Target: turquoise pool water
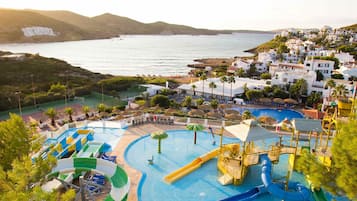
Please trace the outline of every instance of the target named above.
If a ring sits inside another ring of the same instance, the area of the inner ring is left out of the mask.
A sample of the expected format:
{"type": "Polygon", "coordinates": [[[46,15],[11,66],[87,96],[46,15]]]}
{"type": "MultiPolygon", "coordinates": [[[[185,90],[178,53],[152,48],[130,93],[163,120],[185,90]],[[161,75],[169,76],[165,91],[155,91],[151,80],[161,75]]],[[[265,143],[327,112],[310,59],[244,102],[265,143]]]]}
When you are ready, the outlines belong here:
{"type": "MultiPolygon", "coordinates": [[[[138,197],[140,201],[158,201],[162,200],[179,201],[214,201],[245,192],[255,186],[262,184],[261,177],[261,165],[251,166],[243,184],[239,186],[229,185],[224,187],[217,181],[218,171],[216,167],[216,159],[211,160],[195,171],[179,180],[171,185],[167,184],[163,181],[164,176],[177,169],[185,165],[201,155],[219,146],[219,137],[215,136],[216,145],[212,145],[212,139],[211,135],[205,132],[198,132],[197,145],[193,145],[193,132],[185,130],[176,130],[172,131],[167,131],[169,137],[162,141],[162,154],[157,154],[157,141],[153,139],[148,135],[138,139],[130,144],[125,151],[125,159],[129,165],[141,171],[143,175],[138,188],[138,197]],[[154,155],[154,165],[149,165],[147,160],[154,155]]],[[[283,179],[287,172],[287,155],[280,156],[280,162],[273,167],[273,178],[278,180],[283,179]]],[[[262,196],[258,197],[258,201],[279,201],[267,193],[262,196]]],[[[255,143],[259,146],[267,147],[271,144],[277,142],[279,138],[255,143]]],[[[293,173],[291,180],[304,183],[304,176],[297,173],[293,173]]],[[[236,143],[240,140],[225,137],[223,143],[236,143]]]]}
{"type": "Polygon", "coordinates": [[[304,118],[304,117],[301,113],[294,110],[286,109],[278,109],[260,108],[249,108],[243,107],[245,108],[240,107],[232,108],[232,110],[234,110],[238,111],[242,114],[245,110],[249,110],[254,116],[258,118],[262,116],[268,116],[272,117],[278,121],[279,122],[280,122],[286,118],[289,120],[293,119],[294,118],[304,118]]]}

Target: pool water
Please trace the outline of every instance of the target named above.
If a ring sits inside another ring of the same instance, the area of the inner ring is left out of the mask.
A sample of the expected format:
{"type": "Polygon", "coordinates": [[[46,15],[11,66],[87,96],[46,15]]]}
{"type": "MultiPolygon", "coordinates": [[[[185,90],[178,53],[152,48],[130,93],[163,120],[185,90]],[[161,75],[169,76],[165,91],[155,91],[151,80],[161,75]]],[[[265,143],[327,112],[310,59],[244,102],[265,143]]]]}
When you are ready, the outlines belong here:
{"type": "MultiPolygon", "coordinates": [[[[219,136],[215,136],[216,145],[212,145],[212,139],[211,135],[205,132],[198,132],[197,137],[197,144],[193,145],[193,132],[185,130],[174,130],[172,131],[166,131],[169,135],[167,139],[162,140],[162,154],[157,154],[157,140],[154,140],[148,135],[138,139],[131,143],[127,148],[125,152],[125,159],[129,165],[141,171],[143,175],[138,188],[138,197],[139,201],[158,201],[162,200],[179,201],[206,201],[223,199],[246,191],[255,186],[262,184],[260,173],[261,173],[261,165],[251,166],[243,184],[237,186],[231,185],[223,186],[216,180],[219,173],[216,166],[217,159],[213,159],[202,165],[202,167],[172,184],[166,184],[163,180],[164,176],[177,169],[185,165],[201,155],[219,146],[219,136]],[[154,165],[149,165],[147,160],[154,156],[154,165]]],[[[287,155],[282,155],[278,164],[273,166],[273,179],[281,180],[287,175],[287,155]]],[[[303,175],[294,172],[290,180],[305,183],[303,175]]],[[[270,200],[275,201],[280,200],[268,194],[264,194],[256,199],[262,201],[270,200]]],[[[267,147],[271,144],[278,142],[278,138],[276,139],[266,140],[255,145],[267,147]]],[[[238,139],[224,137],[223,144],[240,142],[238,139]]]]}
{"type": "Polygon", "coordinates": [[[301,113],[294,110],[286,109],[279,109],[259,108],[249,108],[243,107],[245,108],[240,107],[232,108],[232,110],[234,110],[238,111],[242,114],[245,110],[249,110],[256,118],[258,118],[262,116],[269,116],[275,119],[279,122],[283,121],[286,117],[288,120],[292,120],[294,118],[304,118],[304,117],[301,113]]]}

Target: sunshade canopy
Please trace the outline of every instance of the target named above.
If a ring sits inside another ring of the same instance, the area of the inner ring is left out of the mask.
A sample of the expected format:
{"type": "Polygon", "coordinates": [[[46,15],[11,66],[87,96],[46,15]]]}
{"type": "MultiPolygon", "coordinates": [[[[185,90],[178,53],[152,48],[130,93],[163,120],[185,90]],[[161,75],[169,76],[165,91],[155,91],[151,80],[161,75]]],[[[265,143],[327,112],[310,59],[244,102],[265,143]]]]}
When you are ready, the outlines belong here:
{"type": "Polygon", "coordinates": [[[260,126],[256,120],[250,119],[249,120],[245,120],[241,122],[241,123],[237,125],[229,126],[225,127],[225,129],[243,142],[260,140],[278,137],[275,134],[260,126]]]}

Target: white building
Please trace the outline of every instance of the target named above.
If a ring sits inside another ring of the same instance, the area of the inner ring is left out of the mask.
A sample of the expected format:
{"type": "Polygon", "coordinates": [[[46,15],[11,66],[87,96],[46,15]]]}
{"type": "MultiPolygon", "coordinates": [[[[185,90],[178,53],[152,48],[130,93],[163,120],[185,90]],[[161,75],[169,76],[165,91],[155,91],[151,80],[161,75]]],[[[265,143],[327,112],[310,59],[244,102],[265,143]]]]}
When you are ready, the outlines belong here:
{"type": "MultiPolygon", "coordinates": [[[[231,98],[231,84],[229,83],[224,83],[224,94],[223,91],[223,83],[220,82],[220,78],[209,78],[203,82],[202,80],[189,84],[184,84],[178,87],[178,88],[181,92],[185,92],[190,95],[194,95],[194,92],[192,88],[192,84],[196,86],[195,90],[195,94],[198,95],[206,97],[210,97],[212,94],[212,89],[208,87],[211,82],[214,82],[216,86],[217,87],[213,89],[213,96],[219,99],[227,99],[231,98]]],[[[265,86],[269,86],[266,82],[265,80],[257,80],[246,78],[235,77],[235,83],[232,83],[232,97],[235,97],[236,95],[240,95],[245,92],[244,91],[244,85],[246,84],[249,89],[264,89],[265,86]]]]}
{"type": "Polygon", "coordinates": [[[313,59],[307,59],[304,64],[305,68],[310,71],[319,71],[323,74],[324,78],[330,78],[333,70],[334,68],[334,61],[327,60],[313,59]]]}
{"type": "Polygon", "coordinates": [[[274,63],[276,64],[271,64],[269,68],[269,72],[272,76],[272,77],[274,76],[276,72],[291,72],[298,73],[305,72],[304,66],[303,64],[285,63],[274,63]]]}
{"type": "Polygon", "coordinates": [[[266,64],[269,63],[274,63],[276,60],[277,55],[275,51],[271,49],[271,50],[268,51],[270,52],[262,52],[258,54],[258,60],[256,61],[261,62],[266,64]]]}
{"type": "Polygon", "coordinates": [[[254,60],[247,60],[239,58],[238,58],[234,61],[233,61],[231,66],[237,69],[241,68],[246,71],[248,71],[249,70],[251,65],[253,61],[254,60]]]}
{"type": "Polygon", "coordinates": [[[146,88],[146,92],[149,93],[150,97],[151,96],[158,94],[159,94],[162,89],[165,89],[165,87],[159,85],[147,84],[142,84],[144,85],[139,85],[146,88]]]}
{"type": "Polygon", "coordinates": [[[348,54],[350,53],[345,53],[341,52],[343,53],[337,53],[335,54],[335,58],[337,58],[339,60],[340,64],[344,64],[353,63],[355,62],[355,60],[352,55],[348,54]]]}

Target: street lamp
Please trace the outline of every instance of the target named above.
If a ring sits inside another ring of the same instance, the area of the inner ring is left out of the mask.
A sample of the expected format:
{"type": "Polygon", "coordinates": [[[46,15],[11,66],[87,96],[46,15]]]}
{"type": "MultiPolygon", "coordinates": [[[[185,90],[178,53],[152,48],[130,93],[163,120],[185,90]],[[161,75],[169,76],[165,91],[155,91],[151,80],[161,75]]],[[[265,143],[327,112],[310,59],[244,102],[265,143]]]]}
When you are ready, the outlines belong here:
{"type": "Polygon", "coordinates": [[[22,116],[21,101],[21,91],[16,91],[15,94],[16,95],[18,96],[18,104],[20,116],[22,116]]]}

